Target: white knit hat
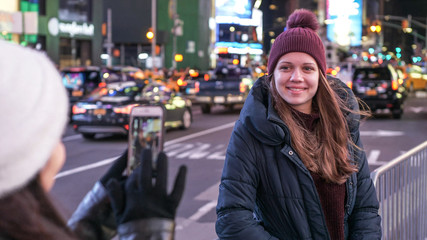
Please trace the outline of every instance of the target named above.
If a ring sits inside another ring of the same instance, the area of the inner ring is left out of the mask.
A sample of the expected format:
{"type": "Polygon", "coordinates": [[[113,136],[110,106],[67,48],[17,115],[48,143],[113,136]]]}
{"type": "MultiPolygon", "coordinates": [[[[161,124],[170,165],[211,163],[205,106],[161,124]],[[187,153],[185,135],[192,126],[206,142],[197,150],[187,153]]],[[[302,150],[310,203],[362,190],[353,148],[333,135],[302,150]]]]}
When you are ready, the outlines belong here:
{"type": "Polygon", "coordinates": [[[50,60],[42,53],[11,43],[0,40],[0,129],[0,198],[26,185],[41,169],[47,162],[54,148],[61,138],[67,120],[68,102],[67,95],[58,72],[50,60]]]}

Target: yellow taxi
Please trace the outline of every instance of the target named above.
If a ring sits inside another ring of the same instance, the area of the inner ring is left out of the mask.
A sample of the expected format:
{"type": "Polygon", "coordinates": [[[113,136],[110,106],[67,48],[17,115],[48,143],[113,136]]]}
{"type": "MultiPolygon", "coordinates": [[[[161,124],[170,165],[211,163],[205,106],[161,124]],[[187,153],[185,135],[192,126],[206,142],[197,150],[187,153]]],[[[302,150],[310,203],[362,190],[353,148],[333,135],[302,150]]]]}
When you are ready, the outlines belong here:
{"type": "Polygon", "coordinates": [[[399,67],[397,68],[401,69],[406,80],[406,88],[410,90],[408,91],[421,90],[427,90],[427,73],[423,72],[422,68],[416,65],[406,65],[408,66],[399,67]]]}

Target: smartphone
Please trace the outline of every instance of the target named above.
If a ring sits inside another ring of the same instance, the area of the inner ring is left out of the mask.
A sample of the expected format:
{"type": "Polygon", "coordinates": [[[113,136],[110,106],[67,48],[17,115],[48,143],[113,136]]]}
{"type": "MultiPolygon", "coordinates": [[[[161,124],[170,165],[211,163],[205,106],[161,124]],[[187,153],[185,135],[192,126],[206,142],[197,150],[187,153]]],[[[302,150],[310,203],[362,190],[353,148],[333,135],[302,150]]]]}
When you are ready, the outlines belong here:
{"type": "Polygon", "coordinates": [[[141,154],[144,149],[150,149],[152,153],[152,157],[153,169],[156,170],[156,162],[158,154],[163,150],[164,122],[164,108],[161,106],[137,106],[132,109],[130,116],[128,140],[128,156],[127,173],[129,176],[132,172],[140,163],[141,154]]]}

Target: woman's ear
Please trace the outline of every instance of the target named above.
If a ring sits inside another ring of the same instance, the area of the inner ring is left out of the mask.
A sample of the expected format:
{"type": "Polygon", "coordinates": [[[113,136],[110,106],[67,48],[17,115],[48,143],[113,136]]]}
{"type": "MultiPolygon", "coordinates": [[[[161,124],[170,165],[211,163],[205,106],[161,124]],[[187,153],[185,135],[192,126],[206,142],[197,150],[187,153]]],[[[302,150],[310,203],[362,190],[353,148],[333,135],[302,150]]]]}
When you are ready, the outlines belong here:
{"type": "Polygon", "coordinates": [[[53,150],[49,159],[43,168],[41,169],[40,174],[40,181],[43,188],[46,192],[49,192],[52,188],[54,184],[56,175],[60,170],[63,166],[65,162],[66,154],[65,147],[63,143],[59,142],[55,147],[53,150]]]}

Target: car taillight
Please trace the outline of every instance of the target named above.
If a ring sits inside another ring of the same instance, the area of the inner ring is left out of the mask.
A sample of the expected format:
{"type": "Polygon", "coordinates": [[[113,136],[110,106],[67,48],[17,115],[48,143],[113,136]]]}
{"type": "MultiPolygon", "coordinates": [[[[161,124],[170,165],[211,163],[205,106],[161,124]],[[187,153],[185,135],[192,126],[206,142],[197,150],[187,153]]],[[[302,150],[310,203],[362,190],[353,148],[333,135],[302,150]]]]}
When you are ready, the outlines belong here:
{"type": "Polygon", "coordinates": [[[98,87],[106,87],[106,83],[104,82],[100,82],[98,85],[98,87]]]}
{"type": "Polygon", "coordinates": [[[393,80],[392,83],[392,88],[393,90],[397,90],[398,88],[398,84],[397,80],[393,80]]]}
{"type": "Polygon", "coordinates": [[[198,81],[196,82],[195,83],[195,92],[198,93],[200,89],[199,87],[200,83],[198,81]]]}
{"type": "Polygon", "coordinates": [[[129,130],[129,124],[124,125],[124,128],[127,130],[129,130]]]}
{"type": "Polygon", "coordinates": [[[246,91],[246,85],[242,82],[241,81],[239,88],[240,92],[243,93],[246,91]]]}
{"type": "Polygon", "coordinates": [[[209,74],[204,74],[204,80],[207,81],[210,79],[209,74]]]}
{"type": "Polygon", "coordinates": [[[354,82],[350,81],[348,83],[347,81],[347,86],[351,89],[352,89],[353,83],[354,82]]]}
{"type": "Polygon", "coordinates": [[[86,112],[87,110],[84,108],[78,107],[77,105],[73,105],[72,110],[73,114],[82,114],[86,112]]]}
{"type": "Polygon", "coordinates": [[[387,83],[382,83],[381,86],[383,89],[387,89],[388,85],[387,83]]]}
{"type": "Polygon", "coordinates": [[[133,105],[128,105],[124,107],[119,107],[113,108],[113,110],[115,113],[122,114],[128,114],[128,116],[131,112],[132,108],[136,106],[138,104],[131,104],[133,105]]]}

